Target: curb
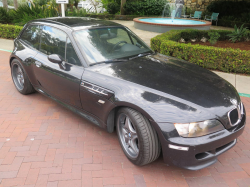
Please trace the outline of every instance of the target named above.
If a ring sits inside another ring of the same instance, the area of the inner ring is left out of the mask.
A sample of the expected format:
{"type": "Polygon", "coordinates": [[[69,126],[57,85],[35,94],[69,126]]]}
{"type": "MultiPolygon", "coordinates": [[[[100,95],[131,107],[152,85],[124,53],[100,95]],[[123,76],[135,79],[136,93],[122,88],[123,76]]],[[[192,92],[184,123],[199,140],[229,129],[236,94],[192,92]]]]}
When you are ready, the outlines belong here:
{"type": "Polygon", "coordinates": [[[250,94],[240,93],[239,94],[240,96],[245,97],[249,97],[250,99],[250,94]]]}
{"type": "Polygon", "coordinates": [[[12,50],[10,50],[0,49],[0,51],[11,52],[12,54],[12,50]]]}

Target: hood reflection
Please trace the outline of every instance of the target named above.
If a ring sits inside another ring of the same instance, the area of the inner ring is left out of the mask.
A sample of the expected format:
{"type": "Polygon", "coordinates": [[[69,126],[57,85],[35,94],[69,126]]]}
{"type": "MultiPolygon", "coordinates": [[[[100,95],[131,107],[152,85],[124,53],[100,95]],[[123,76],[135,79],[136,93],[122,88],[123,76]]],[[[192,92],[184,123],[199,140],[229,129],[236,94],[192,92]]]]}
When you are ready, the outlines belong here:
{"type": "Polygon", "coordinates": [[[153,103],[165,104],[174,106],[182,110],[192,111],[194,112],[198,110],[194,108],[185,104],[179,102],[171,99],[169,98],[167,98],[154,94],[155,93],[145,92],[140,95],[146,100],[153,103]]]}

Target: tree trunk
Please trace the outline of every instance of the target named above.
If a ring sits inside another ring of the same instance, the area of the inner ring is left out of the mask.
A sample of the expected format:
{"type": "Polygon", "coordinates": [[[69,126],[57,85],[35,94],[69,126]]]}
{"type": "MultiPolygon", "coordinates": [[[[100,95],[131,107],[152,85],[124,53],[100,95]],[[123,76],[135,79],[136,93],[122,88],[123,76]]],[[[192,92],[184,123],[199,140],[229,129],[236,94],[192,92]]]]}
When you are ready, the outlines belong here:
{"type": "Polygon", "coordinates": [[[8,5],[7,0],[3,0],[2,2],[3,4],[3,8],[4,8],[8,9],[8,5]]]}
{"type": "Polygon", "coordinates": [[[17,0],[12,1],[14,2],[14,7],[16,11],[18,7],[18,3],[17,0]]]}
{"type": "Polygon", "coordinates": [[[124,15],[124,11],[123,6],[126,2],[126,0],[121,0],[121,10],[120,8],[121,15],[124,15]]]}
{"type": "Polygon", "coordinates": [[[77,9],[78,5],[78,3],[80,2],[76,1],[74,3],[75,8],[77,9]]]}

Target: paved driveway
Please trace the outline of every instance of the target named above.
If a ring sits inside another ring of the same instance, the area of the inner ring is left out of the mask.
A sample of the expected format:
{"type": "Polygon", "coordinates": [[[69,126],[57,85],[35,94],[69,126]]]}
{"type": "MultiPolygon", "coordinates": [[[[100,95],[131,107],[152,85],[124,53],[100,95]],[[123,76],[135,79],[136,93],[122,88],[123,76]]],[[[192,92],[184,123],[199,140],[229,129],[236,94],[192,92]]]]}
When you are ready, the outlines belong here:
{"type": "Polygon", "coordinates": [[[237,145],[232,149],[219,157],[219,161],[215,164],[199,171],[190,171],[167,165],[163,163],[162,156],[155,162],[143,167],[136,167],[129,162],[124,155],[119,145],[116,133],[110,134],[93,125],[89,122],[42,95],[37,93],[28,96],[24,96],[18,93],[12,82],[8,60],[10,53],[6,52],[0,52],[0,186],[60,186],[74,187],[81,186],[103,186],[110,187],[115,186],[126,187],[162,186],[166,187],[185,186],[250,186],[250,98],[242,97],[248,113],[247,119],[248,123],[243,134],[238,140],[237,145]]]}

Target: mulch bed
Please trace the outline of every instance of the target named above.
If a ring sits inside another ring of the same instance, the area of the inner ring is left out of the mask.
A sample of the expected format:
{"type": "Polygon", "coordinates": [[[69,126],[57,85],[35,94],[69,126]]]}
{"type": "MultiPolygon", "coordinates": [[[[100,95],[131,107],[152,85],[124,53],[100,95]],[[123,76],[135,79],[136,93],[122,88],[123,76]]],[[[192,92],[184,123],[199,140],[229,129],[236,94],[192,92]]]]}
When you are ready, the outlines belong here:
{"type": "Polygon", "coordinates": [[[214,45],[212,45],[207,41],[206,43],[200,42],[202,41],[191,43],[193,45],[197,44],[206,46],[210,46],[224,48],[230,48],[237,49],[237,48],[241,50],[250,50],[250,42],[245,42],[247,41],[241,42],[232,43],[231,41],[226,40],[224,41],[216,41],[218,42],[214,45]]]}

